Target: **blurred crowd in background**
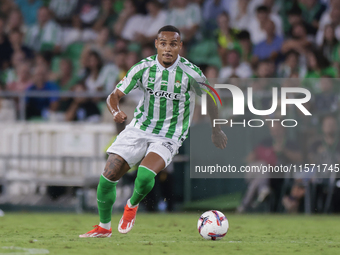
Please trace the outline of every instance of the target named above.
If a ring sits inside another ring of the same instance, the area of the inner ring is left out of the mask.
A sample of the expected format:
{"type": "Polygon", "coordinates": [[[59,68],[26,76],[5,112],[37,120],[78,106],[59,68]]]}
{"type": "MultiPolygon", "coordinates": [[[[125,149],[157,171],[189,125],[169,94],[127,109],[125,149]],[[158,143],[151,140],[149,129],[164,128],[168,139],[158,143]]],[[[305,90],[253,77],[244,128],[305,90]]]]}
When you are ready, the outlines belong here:
{"type": "MultiPolygon", "coordinates": [[[[165,25],[170,24],[179,28],[185,45],[180,54],[200,67],[208,78],[217,78],[219,82],[227,82],[229,78],[267,78],[271,77],[288,78],[335,78],[339,77],[340,1],[332,0],[196,0],[83,0],[3,0],[0,4],[0,85],[1,91],[81,91],[110,93],[131,67],[143,58],[155,54],[154,42],[158,29],[165,25]]],[[[49,97],[45,98],[26,98],[26,119],[49,119],[51,113],[61,113],[58,120],[100,121],[105,108],[103,98],[79,99],[49,97]]],[[[308,87],[313,93],[325,95],[315,104],[317,108],[336,110],[337,106],[333,92],[338,90],[336,84],[315,82],[308,87]]],[[[0,112],[0,120],[17,118],[17,114],[6,114],[5,108],[18,108],[18,104],[14,99],[14,103],[3,102],[0,112]]],[[[267,90],[270,86],[254,86],[255,90],[267,90]]]]}
{"type": "MultiPolygon", "coordinates": [[[[112,121],[112,117],[106,117],[105,97],[97,93],[109,94],[131,67],[143,58],[156,54],[154,43],[159,28],[169,24],[179,28],[184,43],[180,55],[199,66],[208,78],[223,83],[230,82],[244,88],[252,86],[255,91],[270,91],[274,83],[265,81],[241,84],[236,78],[301,78],[296,84],[291,80],[279,82],[279,86],[305,86],[313,93],[313,99],[306,107],[313,112],[313,118],[301,118],[299,125],[295,130],[295,141],[290,141],[294,135],[289,137],[284,128],[273,127],[268,138],[256,146],[246,160],[250,164],[265,162],[273,165],[305,162],[340,163],[340,148],[337,121],[339,83],[334,78],[340,78],[340,0],[158,0],[1,0],[0,5],[0,92],[65,91],[94,93],[92,98],[53,97],[25,97],[25,119],[30,120],[51,120],[51,116],[60,121],[86,121],[91,122],[112,121]]],[[[303,180],[309,176],[303,176],[297,180],[282,202],[287,210],[296,211],[305,192],[303,180]]],[[[18,119],[20,107],[17,97],[1,97],[0,102],[0,121],[18,119]]],[[[250,206],[256,191],[260,200],[267,196],[269,183],[251,183],[239,212],[250,206]]],[[[260,98],[257,108],[270,109],[271,100],[260,98]]],[[[140,95],[127,95],[125,103],[131,103],[133,109],[140,95]]],[[[222,112],[224,118],[230,117],[230,113],[222,112]]],[[[196,115],[194,121],[200,121],[196,115]]]]}

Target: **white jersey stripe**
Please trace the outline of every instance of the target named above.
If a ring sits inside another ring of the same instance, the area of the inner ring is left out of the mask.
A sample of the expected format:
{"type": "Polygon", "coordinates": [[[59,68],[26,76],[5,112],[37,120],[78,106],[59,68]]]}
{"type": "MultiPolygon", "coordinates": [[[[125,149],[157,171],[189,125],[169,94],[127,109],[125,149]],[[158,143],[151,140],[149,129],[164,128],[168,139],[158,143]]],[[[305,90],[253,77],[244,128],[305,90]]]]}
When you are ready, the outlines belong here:
{"type": "Polygon", "coordinates": [[[200,84],[197,90],[192,88],[192,84],[198,84],[198,82],[205,82],[206,78],[197,67],[185,59],[180,57],[176,61],[174,65],[168,68],[164,68],[157,60],[157,56],[151,56],[141,61],[131,68],[126,76],[116,87],[127,94],[133,89],[138,87],[143,90],[144,96],[139,103],[133,119],[129,125],[140,129],[149,133],[155,133],[172,139],[177,142],[182,143],[187,136],[195,105],[195,95],[200,89],[200,84]],[[161,81],[166,78],[167,81],[161,81]]]}

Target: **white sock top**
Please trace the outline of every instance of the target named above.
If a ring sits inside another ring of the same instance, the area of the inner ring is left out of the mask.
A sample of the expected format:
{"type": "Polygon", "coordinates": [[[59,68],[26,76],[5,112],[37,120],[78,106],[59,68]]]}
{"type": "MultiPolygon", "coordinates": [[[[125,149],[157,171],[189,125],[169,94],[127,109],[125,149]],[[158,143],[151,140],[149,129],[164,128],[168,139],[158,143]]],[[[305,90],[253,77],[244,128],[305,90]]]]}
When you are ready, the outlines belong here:
{"type": "Polygon", "coordinates": [[[127,202],[128,207],[130,208],[134,208],[138,206],[138,204],[133,206],[130,202],[130,198],[127,202]]]}
{"type": "Polygon", "coordinates": [[[101,223],[100,221],[99,226],[107,230],[110,230],[111,228],[111,221],[108,223],[101,223]]]}

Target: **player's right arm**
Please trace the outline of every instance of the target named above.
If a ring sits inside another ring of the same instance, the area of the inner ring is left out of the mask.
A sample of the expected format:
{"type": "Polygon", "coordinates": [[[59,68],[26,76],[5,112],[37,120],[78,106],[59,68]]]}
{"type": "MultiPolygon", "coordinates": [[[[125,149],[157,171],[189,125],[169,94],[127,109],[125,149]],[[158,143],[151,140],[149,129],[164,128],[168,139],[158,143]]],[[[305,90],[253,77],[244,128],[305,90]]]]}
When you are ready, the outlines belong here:
{"type": "Polygon", "coordinates": [[[112,114],[115,122],[120,123],[124,122],[127,118],[126,114],[122,111],[119,108],[119,102],[122,97],[127,94],[132,90],[137,88],[141,83],[141,79],[144,71],[145,71],[146,67],[145,66],[142,62],[139,62],[130,69],[127,74],[117,85],[114,91],[108,96],[107,101],[107,106],[110,111],[112,114]]]}
{"type": "Polygon", "coordinates": [[[109,110],[113,116],[114,121],[118,123],[122,123],[123,122],[127,119],[127,115],[122,111],[119,108],[119,102],[121,98],[125,95],[123,92],[118,89],[115,89],[107,98],[106,102],[109,110]]]}

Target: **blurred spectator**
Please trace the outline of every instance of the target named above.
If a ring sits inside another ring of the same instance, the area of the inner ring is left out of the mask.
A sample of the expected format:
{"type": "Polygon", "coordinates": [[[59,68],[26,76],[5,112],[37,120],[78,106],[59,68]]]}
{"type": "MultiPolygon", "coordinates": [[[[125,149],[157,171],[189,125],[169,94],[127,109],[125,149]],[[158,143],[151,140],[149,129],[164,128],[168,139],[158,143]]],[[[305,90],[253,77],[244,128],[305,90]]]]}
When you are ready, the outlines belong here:
{"type": "Polygon", "coordinates": [[[31,69],[30,65],[31,63],[27,61],[24,61],[19,63],[16,69],[16,76],[17,78],[13,81],[7,84],[7,90],[12,91],[16,91],[20,92],[25,91],[28,87],[32,85],[31,69]]]}
{"type": "Polygon", "coordinates": [[[275,29],[275,34],[280,35],[282,35],[282,23],[281,19],[277,14],[271,13],[267,6],[259,6],[256,11],[256,17],[252,17],[250,21],[249,22],[248,31],[249,31],[251,35],[251,39],[253,44],[257,44],[266,39],[265,25],[270,21],[270,20],[274,22],[276,30],[275,29]]]}
{"type": "Polygon", "coordinates": [[[125,26],[130,19],[133,19],[130,22],[135,24],[142,21],[143,17],[143,15],[137,14],[137,9],[132,0],[127,0],[125,1],[124,2],[124,8],[120,13],[117,21],[114,25],[113,30],[114,30],[114,34],[119,37],[122,37],[122,33],[124,33],[124,30],[125,26]]]}
{"type": "Polygon", "coordinates": [[[230,6],[229,10],[230,15],[231,27],[235,28],[236,29],[245,30],[248,28],[250,20],[253,14],[251,13],[250,4],[250,0],[233,0],[231,1],[230,2],[230,6]]]}
{"type": "Polygon", "coordinates": [[[30,48],[36,51],[50,51],[59,52],[62,40],[62,31],[60,27],[56,22],[51,19],[49,9],[46,7],[41,7],[38,11],[38,22],[29,28],[26,35],[26,45],[30,48]]]}
{"type": "Polygon", "coordinates": [[[217,67],[215,66],[208,66],[204,69],[204,73],[207,79],[211,79],[212,81],[216,81],[216,79],[218,76],[219,72],[217,67]]]}
{"type": "Polygon", "coordinates": [[[85,80],[85,85],[88,91],[92,92],[93,91],[101,91],[112,92],[114,88],[113,87],[118,80],[119,74],[119,70],[116,65],[112,64],[106,65],[104,66],[103,62],[100,55],[95,51],[90,51],[88,61],[88,74],[85,80]]]}
{"type": "Polygon", "coordinates": [[[321,93],[316,94],[315,97],[314,107],[317,114],[325,114],[333,112],[336,112],[338,109],[338,96],[335,92],[334,86],[333,82],[335,81],[330,77],[324,76],[320,79],[320,87],[321,93]]]}
{"type": "Polygon", "coordinates": [[[5,18],[5,19],[7,18],[9,13],[10,13],[11,9],[15,8],[16,6],[13,0],[2,0],[0,3],[0,16],[5,18]]]}
{"type": "Polygon", "coordinates": [[[124,0],[102,0],[101,3],[101,7],[99,16],[94,26],[92,27],[97,31],[99,31],[104,26],[110,29],[111,30],[114,26],[117,20],[119,15],[122,11],[124,8],[124,0]]]}
{"type": "Polygon", "coordinates": [[[266,33],[267,38],[263,41],[256,45],[255,45],[253,53],[253,59],[256,61],[269,58],[275,61],[279,56],[280,52],[283,42],[283,37],[279,36],[275,34],[275,25],[273,21],[269,20],[264,26],[264,29],[266,33]]]}
{"type": "Polygon", "coordinates": [[[119,6],[118,8],[120,1],[123,6],[123,1],[103,0],[101,2],[101,7],[99,16],[95,23],[93,27],[94,30],[98,32],[102,30],[101,29],[105,27],[109,28],[113,26],[116,21],[117,17],[117,12],[119,12],[119,6]]]}
{"type": "Polygon", "coordinates": [[[57,75],[56,73],[55,81],[56,83],[62,91],[67,91],[71,90],[74,85],[76,84],[77,80],[77,79],[73,74],[73,65],[71,60],[64,58],[60,60],[59,69],[60,71],[57,75]]]}
{"type": "MultiPolygon", "coordinates": [[[[96,104],[91,99],[83,97],[77,97],[75,98],[70,98],[65,100],[61,100],[60,104],[58,108],[58,112],[64,112],[64,117],[65,121],[77,121],[96,122],[100,122],[100,112],[96,104]]],[[[86,88],[84,84],[80,83],[75,85],[72,91],[80,93],[86,92],[86,88]]]]}
{"type": "Polygon", "coordinates": [[[62,26],[71,26],[72,24],[72,18],[76,10],[78,4],[78,0],[51,0],[49,4],[49,8],[52,12],[56,21],[57,22],[62,26]]]}
{"type": "Polygon", "coordinates": [[[273,62],[269,60],[260,60],[255,69],[256,70],[255,74],[255,78],[267,78],[274,77],[275,75],[275,66],[273,62]]]}
{"type": "Polygon", "coordinates": [[[43,66],[47,68],[48,76],[47,74],[47,79],[50,80],[54,80],[55,78],[54,74],[51,69],[53,57],[53,53],[48,51],[44,52],[37,52],[34,57],[33,64],[34,68],[35,67],[43,66]]]}
{"type": "Polygon", "coordinates": [[[128,41],[121,38],[117,38],[115,41],[113,52],[118,52],[122,50],[127,50],[128,46],[128,41]]]}
{"type": "MultiPolygon", "coordinates": [[[[2,123],[11,121],[15,121],[16,116],[15,115],[15,107],[14,102],[13,100],[0,97],[0,122],[2,123]]],[[[1,85],[0,87],[0,93],[2,90],[1,85]]]]}
{"type": "MultiPolygon", "coordinates": [[[[338,125],[336,120],[334,116],[330,115],[325,115],[322,121],[322,136],[312,143],[309,149],[308,156],[308,163],[313,164],[316,166],[325,164],[330,165],[339,164],[340,160],[340,146],[338,132],[338,125]]],[[[300,179],[296,179],[291,190],[289,195],[285,196],[282,201],[283,204],[287,212],[297,212],[302,199],[305,194],[305,187],[310,178],[321,177],[329,177],[330,172],[326,171],[327,172],[318,172],[319,176],[311,176],[305,175],[300,179]]],[[[322,187],[321,192],[321,197],[323,197],[327,191],[326,187],[322,187]]],[[[319,202],[315,209],[322,209],[323,205],[319,202]]],[[[321,183],[319,180],[316,179],[312,182],[321,183]]],[[[315,194],[319,196],[320,194],[315,194]]],[[[322,204],[324,201],[321,201],[322,204]]],[[[317,171],[313,172],[316,173],[317,171]]]]}
{"type": "Polygon", "coordinates": [[[308,71],[305,78],[319,78],[324,75],[326,75],[334,78],[335,77],[337,76],[336,70],[332,65],[331,67],[330,63],[324,55],[320,51],[311,49],[313,50],[308,51],[307,56],[307,63],[308,71]]]}
{"type": "Polygon", "coordinates": [[[300,179],[296,179],[291,189],[290,194],[283,197],[282,202],[283,205],[287,213],[297,213],[301,202],[301,199],[304,197],[305,193],[305,188],[306,184],[305,180],[300,179]]]}
{"type": "Polygon", "coordinates": [[[252,53],[253,47],[251,41],[249,32],[245,30],[243,30],[239,32],[237,35],[237,40],[239,41],[241,53],[241,57],[242,61],[246,61],[248,62],[250,61],[252,57],[252,53]]]}
{"type": "Polygon", "coordinates": [[[11,56],[10,51],[11,53],[11,48],[10,43],[7,36],[6,35],[4,29],[5,31],[5,21],[4,19],[0,17],[0,70],[3,69],[7,68],[9,65],[10,60],[11,56]]]}
{"type": "Polygon", "coordinates": [[[85,1],[78,1],[75,13],[72,19],[72,27],[64,28],[64,34],[63,47],[67,48],[66,47],[71,44],[77,42],[87,42],[97,40],[97,32],[100,32],[104,26],[111,18],[113,14],[112,1],[108,0],[101,1],[91,0],[87,0],[85,1]]]}
{"type": "MultiPolygon", "coordinates": [[[[26,102],[27,106],[26,107],[26,119],[30,119],[33,117],[41,117],[44,119],[49,119],[50,112],[55,112],[58,107],[58,99],[57,94],[53,96],[45,97],[27,97],[26,102]]],[[[48,71],[46,66],[37,66],[34,71],[33,82],[35,83],[27,89],[28,92],[35,91],[58,92],[59,90],[58,86],[54,83],[47,80],[48,71]]]]}
{"type": "Polygon", "coordinates": [[[225,58],[227,51],[228,50],[233,49],[235,46],[235,42],[236,34],[235,30],[231,29],[229,23],[229,16],[227,13],[223,12],[217,17],[218,25],[217,35],[217,43],[219,47],[219,54],[223,64],[227,64],[225,62],[225,58]]]}
{"type": "Polygon", "coordinates": [[[326,6],[323,4],[318,0],[299,0],[299,6],[302,10],[302,15],[305,21],[309,24],[317,28],[318,28],[319,24],[319,21],[323,13],[326,9],[326,6]]]}
{"type": "Polygon", "coordinates": [[[82,1],[78,1],[74,17],[74,19],[77,25],[80,25],[81,28],[92,28],[96,21],[99,16],[101,4],[101,1],[93,0],[80,0],[82,1]]]}
{"type": "Polygon", "coordinates": [[[288,17],[289,27],[288,36],[292,37],[292,27],[297,24],[301,24],[302,23],[305,28],[308,35],[315,35],[318,29],[305,21],[304,20],[302,16],[302,12],[300,8],[294,8],[287,12],[288,17]]]}
{"type": "Polygon", "coordinates": [[[138,54],[136,51],[129,51],[126,60],[126,65],[128,70],[134,65],[140,61],[138,54]]]}
{"type": "Polygon", "coordinates": [[[141,56],[142,54],[142,59],[143,59],[156,54],[156,50],[154,44],[150,43],[145,45],[142,47],[141,56]]]}
{"type": "Polygon", "coordinates": [[[23,16],[25,24],[28,26],[30,26],[36,23],[37,21],[37,15],[39,8],[41,8],[43,5],[43,1],[41,0],[15,0],[16,5],[17,5],[21,12],[23,16]]]}
{"type": "Polygon", "coordinates": [[[11,58],[11,66],[7,68],[1,73],[1,78],[0,76],[1,81],[3,84],[7,84],[12,82],[15,81],[16,77],[16,74],[15,69],[16,71],[18,67],[25,59],[25,55],[22,51],[18,51],[14,53],[11,58]]]}
{"type": "MultiPolygon", "coordinates": [[[[260,164],[273,166],[288,165],[292,163],[296,164],[302,162],[302,155],[297,143],[287,137],[286,128],[281,125],[279,120],[269,124],[270,136],[266,138],[256,146],[252,152],[247,156],[246,161],[248,164],[255,165],[260,165],[260,164]]],[[[281,179],[268,179],[271,177],[275,177],[269,174],[264,178],[259,177],[252,179],[250,179],[246,193],[241,204],[238,209],[238,212],[244,212],[249,208],[263,202],[266,197],[272,192],[276,202],[272,205],[272,211],[276,211],[278,207],[278,204],[281,193],[281,188],[283,179],[283,176],[274,176],[281,179]],[[257,200],[254,204],[254,198],[257,193],[257,200]]]]}
{"type": "Polygon", "coordinates": [[[119,73],[118,80],[122,80],[126,74],[128,70],[127,66],[126,59],[128,55],[128,51],[126,50],[120,50],[115,53],[115,64],[118,68],[119,69],[119,73]]]}
{"type": "Polygon", "coordinates": [[[325,26],[325,28],[324,37],[321,45],[321,50],[324,56],[330,61],[334,60],[332,59],[334,58],[335,60],[334,54],[337,54],[336,50],[337,50],[339,45],[339,41],[336,39],[335,34],[334,28],[331,24],[325,26]]]}
{"type": "Polygon", "coordinates": [[[305,66],[300,64],[299,59],[300,56],[298,52],[291,50],[286,53],[284,58],[284,62],[281,63],[278,69],[278,76],[284,78],[288,78],[292,76],[293,75],[298,75],[295,77],[304,78],[306,74],[306,70],[305,66]]]}
{"type": "Polygon", "coordinates": [[[272,100],[271,97],[266,96],[262,96],[264,91],[270,91],[271,94],[271,88],[274,87],[278,87],[279,85],[274,83],[277,81],[273,79],[267,79],[270,78],[275,77],[275,64],[273,61],[267,60],[261,60],[257,65],[255,74],[255,78],[257,78],[258,79],[253,79],[249,81],[250,83],[246,86],[252,87],[254,92],[253,97],[253,104],[256,110],[257,109],[262,110],[271,108],[272,104],[272,100]]]}
{"type": "Polygon", "coordinates": [[[23,35],[21,31],[16,29],[14,29],[10,31],[9,36],[9,40],[11,44],[11,52],[10,50],[11,55],[16,52],[22,51],[25,55],[25,58],[28,59],[32,59],[33,57],[33,52],[27,46],[23,45],[23,35]]]}
{"type": "Polygon", "coordinates": [[[334,26],[335,34],[337,39],[340,40],[340,2],[335,0],[331,2],[331,8],[323,14],[320,20],[319,27],[317,34],[316,40],[319,45],[320,45],[324,36],[323,35],[325,28],[326,25],[330,24],[334,26]]]}
{"type": "Polygon", "coordinates": [[[321,164],[329,164],[329,165],[337,163],[337,165],[340,161],[340,147],[338,131],[338,126],[336,118],[333,116],[328,114],[323,117],[322,122],[322,136],[313,143],[308,154],[308,158],[311,163],[323,165],[321,164]]]}
{"type": "Polygon", "coordinates": [[[103,27],[98,34],[98,35],[95,41],[91,43],[86,44],[84,48],[83,47],[82,55],[86,54],[90,51],[97,51],[104,58],[104,62],[112,62],[114,59],[112,48],[112,44],[109,41],[109,29],[105,27],[103,27]]]}
{"type": "Polygon", "coordinates": [[[223,12],[229,13],[229,0],[205,0],[203,4],[202,11],[203,26],[207,32],[210,31],[214,31],[217,27],[217,22],[216,17],[217,17],[223,12]]]}
{"type": "Polygon", "coordinates": [[[311,46],[313,42],[313,37],[309,37],[306,30],[305,26],[301,23],[298,23],[293,25],[292,30],[292,37],[289,39],[285,40],[282,46],[282,52],[285,53],[291,50],[294,50],[300,53],[300,54],[304,54],[307,48],[311,46]]]}
{"type": "MultiPolygon", "coordinates": [[[[159,29],[164,26],[167,14],[165,10],[163,10],[160,2],[156,0],[152,0],[147,2],[146,6],[148,11],[147,15],[136,14],[131,17],[127,19],[122,18],[118,21],[123,22],[125,21],[124,27],[122,31],[119,35],[123,38],[127,40],[131,40],[136,41],[142,44],[153,42],[157,35],[159,29]]],[[[117,27],[121,27],[123,24],[116,24],[117,27]]],[[[127,8],[134,8],[133,6],[127,5],[127,8]]]]}
{"type": "Polygon", "coordinates": [[[275,0],[253,0],[253,2],[258,3],[257,6],[258,6],[262,5],[267,7],[270,13],[275,14],[277,18],[278,16],[279,18],[278,12],[279,14],[280,8],[282,4],[275,0]]]}
{"type": "MultiPolygon", "coordinates": [[[[155,42],[154,41],[157,36],[158,30],[165,25],[166,25],[165,21],[166,21],[167,12],[163,9],[161,3],[157,0],[152,0],[147,2],[146,6],[148,11],[148,15],[147,15],[143,18],[143,22],[136,27],[141,29],[135,31],[133,38],[134,40],[142,44],[155,42]]],[[[127,38],[124,35],[126,31],[124,28],[124,33],[122,34],[123,38],[127,38]]]]}
{"type": "Polygon", "coordinates": [[[47,51],[48,52],[39,52],[35,54],[34,61],[34,65],[37,66],[43,66],[47,67],[50,72],[51,67],[51,63],[52,61],[53,55],[52,53],[47,51]]]}
{"type": "Polygon", "coordinates": [[[23,33],[24,31],[25,33],[26,28],[23,23],[22,15],[19,9],[13,9],[10,13],[8,18],[7,21],[6,30],[7,34],[14,30],[17,30],[23,33]]]}
{"type": "Polygon", "coordinates": [[[250,64],[246,62],[241,61],[239,52],[236,50],[232,50],[227,53],[227,66],[223,67],[220,71],[218,77],[220,83],[226,83],[228,79],[232,76],[236,76],[240,78],[250,78],[252,75],[252,70],[250,64]]]}
{"type": "Polygon", "coordinates": [[[193,39],[197,32],[199,28],[201,21],[201,12],[200,8],[197,4],[193,3],[189,3],[189,0],[173,0],[172,5],[169,9],[169,13],[167,18],[166,23],[174,26],[178,28],[181,32],[181,36],[182,40],[188,42],[193,39]]]}

